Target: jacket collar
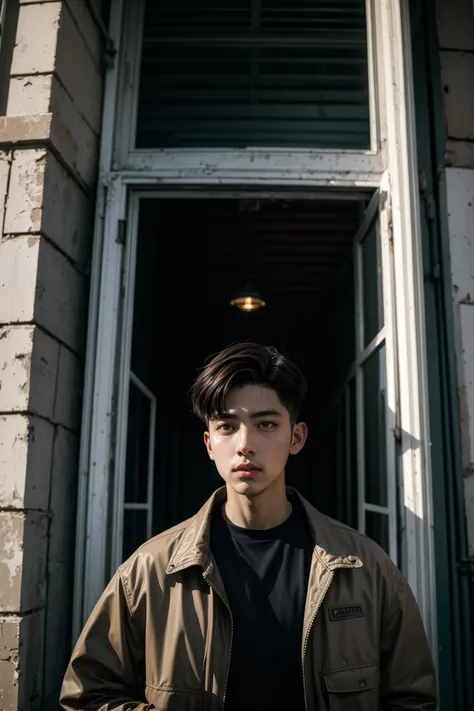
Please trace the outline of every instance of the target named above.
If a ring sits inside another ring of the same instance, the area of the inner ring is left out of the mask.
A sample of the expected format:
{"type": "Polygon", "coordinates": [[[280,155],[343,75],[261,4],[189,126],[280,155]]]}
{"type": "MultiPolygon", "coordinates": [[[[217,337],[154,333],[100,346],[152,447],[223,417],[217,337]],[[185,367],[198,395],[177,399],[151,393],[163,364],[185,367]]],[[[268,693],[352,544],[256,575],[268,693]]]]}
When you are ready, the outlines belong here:
{"type": "MultiPolygon", "coordinates": [[[[315,508],[295,490],[288,486],[287,491],[289,499],[296,498],[300,501],[306,514],[315,545],[314,553],[326,569],[331,570],[338,568],[359,568],[363,566],[363,562],[350,548],[350,540],[345,533],[347,529],[341,524],[337,525],[315,508]]],[[[198,512],[190,520],[171,557],[166,570],[166,574],[173,574],[189,567],[197,565],[205,570],[209,565],[211,559],[210,552],[210,527],[212,512],[215,507],[226,500],[226,486],[215,491],[198,512]]]]}

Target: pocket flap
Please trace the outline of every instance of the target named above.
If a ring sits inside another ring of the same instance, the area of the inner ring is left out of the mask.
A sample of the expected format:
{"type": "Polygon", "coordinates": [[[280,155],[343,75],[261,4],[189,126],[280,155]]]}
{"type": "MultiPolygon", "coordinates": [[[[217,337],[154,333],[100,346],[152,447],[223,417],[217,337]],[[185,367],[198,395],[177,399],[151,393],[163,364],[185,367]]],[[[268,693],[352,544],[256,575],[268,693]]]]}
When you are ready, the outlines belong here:
{"type": "Polygon", "coordinates": [[[345,668],[336,671],[325,673],[324,678],[327,691],[331,693],[350,693],[359,692],[375,688],[379,686],[380,678],[380,672],[378,664],[369,666],[345,668]]]}

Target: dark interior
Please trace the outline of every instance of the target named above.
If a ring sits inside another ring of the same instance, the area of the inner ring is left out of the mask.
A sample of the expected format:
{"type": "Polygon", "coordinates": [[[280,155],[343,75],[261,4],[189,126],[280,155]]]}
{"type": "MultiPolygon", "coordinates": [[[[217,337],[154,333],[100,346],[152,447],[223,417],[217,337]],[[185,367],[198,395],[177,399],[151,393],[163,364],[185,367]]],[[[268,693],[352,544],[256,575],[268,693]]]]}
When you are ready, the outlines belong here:
{"type": "Polygon", "coordinates": [[[337,515],[337,498],[330,466],[337,448],[329,423],[330,404],[354,357],[354,324],[352,258],[352,244],[364,204],[357,200],[205,199],[144,199],[140,208],[132,354],[132,370],[158,398],[156,437],[154,496],[154,532],[159,532],[194,513],[221,481],[205,451],[202,439],[204,427],[191,412],[187,393],[198,370],[206,357],[232,342],[248,338],[279,347],[299,365],[309,382],[309,391],[302,414],[310,429],[309,441],[301,454],[290,459],[287,479],[322,510],[331,515],[337,515]],[[266,301],[266,307],[247,314],[229,305],[234,294],[250,279],[266,301]]]}

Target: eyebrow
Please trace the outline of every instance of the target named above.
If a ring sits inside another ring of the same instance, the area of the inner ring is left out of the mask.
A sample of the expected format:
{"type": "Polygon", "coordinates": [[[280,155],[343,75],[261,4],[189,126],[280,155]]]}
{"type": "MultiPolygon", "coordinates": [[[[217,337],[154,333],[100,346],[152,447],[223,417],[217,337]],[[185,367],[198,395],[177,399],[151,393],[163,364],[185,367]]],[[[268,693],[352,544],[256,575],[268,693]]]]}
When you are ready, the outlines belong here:
{"type": "MultiPolygon", "coordinates": [[[[250,417],[253,419],[272,416],[273,417],[282,417],[282,413],[276,410],[270,409],[250,413],[250,417]]],[[[237,415],[229,412],[223,412],[217,414],[214,420],[234,420],[239,419],[237,415]]]]}

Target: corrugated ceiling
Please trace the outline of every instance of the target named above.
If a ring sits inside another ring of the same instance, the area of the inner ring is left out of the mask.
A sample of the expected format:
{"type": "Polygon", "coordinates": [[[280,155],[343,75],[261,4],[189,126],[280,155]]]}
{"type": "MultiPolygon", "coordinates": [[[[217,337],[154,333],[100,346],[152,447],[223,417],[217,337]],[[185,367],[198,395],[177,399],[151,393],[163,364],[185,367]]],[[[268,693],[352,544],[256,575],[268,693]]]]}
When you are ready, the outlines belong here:
{"type": "Polygon", "coordinates": [[[360,221],[361,203],[346,201],[257,201],[175,199],[144,201],[140,223],[139,260],[154,271],[152,281],[139,275],[138,291],[146,301],[152,287],[173,295],[173,303],[178,307],[176,300],[189,304],[198,299],[213,309],[226,308],[232,293],[250,279],[255,283],[267,301],[269,316],[293,313],[306,318],[308,313],[323,310],[334,298],[344,266],[350,260],[353,239],[360,221]]]}

